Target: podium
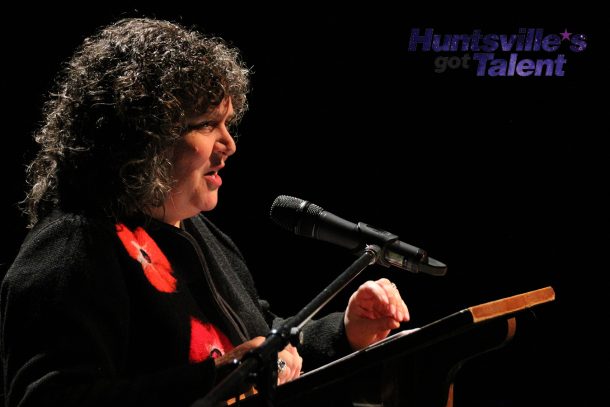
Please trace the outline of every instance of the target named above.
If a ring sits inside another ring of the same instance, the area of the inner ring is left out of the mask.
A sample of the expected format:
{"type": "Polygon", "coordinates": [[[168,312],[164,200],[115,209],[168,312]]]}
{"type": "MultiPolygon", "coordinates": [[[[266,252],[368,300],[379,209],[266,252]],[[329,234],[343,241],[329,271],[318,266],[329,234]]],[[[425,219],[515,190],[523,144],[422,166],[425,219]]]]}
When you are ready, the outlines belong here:
{"type": "MultiPolygon", "coordinates": [[[[293,381],[277,387],[276,406],[364,406],[453,407],[453,381],[462,364],[469,359],[501,347],[508,343],[516,333],[520,320],[527,317],[529,309],[554,300],[555,294],[551,286],[466,308],[414,330],[402,331],[362,350],[355,352],[303,375],[293,381]]],[[[229,404],[246,407],[263,406],[262,402],[254,395],[239,401],[232,400],[229,404]]]]}

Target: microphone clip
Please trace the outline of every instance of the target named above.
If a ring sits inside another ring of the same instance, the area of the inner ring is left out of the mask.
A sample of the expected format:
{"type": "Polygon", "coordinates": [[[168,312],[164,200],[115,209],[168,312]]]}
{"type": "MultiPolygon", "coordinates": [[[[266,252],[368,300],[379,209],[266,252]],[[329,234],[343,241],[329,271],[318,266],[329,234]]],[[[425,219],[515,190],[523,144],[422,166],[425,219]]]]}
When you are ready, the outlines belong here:
{"type": "Polygon", "coordinates": [[[358,222],[357,226],[360,233],[368,238],[376,237],[374,243],[370,242],[368,246],[373,245],[380,249],[376,254],[376,263],[385,267],[388,268],[392,266],[392,264],[386,260],[387,249],[389,245],[397,241],[399,237],[389,232],[377,229],[363,222],[358,222]]]}

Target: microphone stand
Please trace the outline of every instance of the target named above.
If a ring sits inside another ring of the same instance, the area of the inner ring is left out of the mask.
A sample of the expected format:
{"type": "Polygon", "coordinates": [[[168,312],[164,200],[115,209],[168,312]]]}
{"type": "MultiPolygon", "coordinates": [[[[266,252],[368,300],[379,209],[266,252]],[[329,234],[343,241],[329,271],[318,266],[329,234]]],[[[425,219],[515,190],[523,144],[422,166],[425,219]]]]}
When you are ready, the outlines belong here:
{"type": "Polygon", "coordinates": [[[364,248],[358,258],[340,275],[307,305],[293,317],[287,320],[277,329],[271,330],[266,339],[260,346],[249,351],[241,361],[233,360],[237,367],[219,383],[204,397],[195,402],[191,407],[217,407],[230,398],[238,387],[248,380],[254,379],[257,383],[257,388],[266,406],[275,406],[275,392],[277,385],[277,353],[290,343],[296,345],[302,342],[302,334],[301,329],[315,314],[344,288],[368,266],[375,263],[381,251],[380,246],[370,245],[364,248]]]}

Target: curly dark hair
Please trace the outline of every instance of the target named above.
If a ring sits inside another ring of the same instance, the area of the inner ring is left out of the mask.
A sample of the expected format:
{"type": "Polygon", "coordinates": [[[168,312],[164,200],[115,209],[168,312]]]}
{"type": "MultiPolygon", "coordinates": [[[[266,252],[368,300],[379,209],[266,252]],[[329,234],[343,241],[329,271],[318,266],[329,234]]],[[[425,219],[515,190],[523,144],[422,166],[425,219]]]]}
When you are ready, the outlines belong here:
{"type": "Polygon", "coordinates": [[[152,19],[139,18],[120,20],[86,39],[61,72],[44,110],[44,123],[34,136],[41,149],[27,168],[27,179],[31,188],[24,201],[24,212],[28,215],[31,227],[46,213],[56,207],[74,211],[93,211],[117,219],[145,212],[147,208],[161,206],[172,185],[170,159],[173,145],[187,131],[187,118],[213,110],[226,96],[231,98],[237,121],[247,109],[246,95],[249,89],[249,71],[242,61],[239,52],[220,38],[208,37],[174,23],[152,19]]]}

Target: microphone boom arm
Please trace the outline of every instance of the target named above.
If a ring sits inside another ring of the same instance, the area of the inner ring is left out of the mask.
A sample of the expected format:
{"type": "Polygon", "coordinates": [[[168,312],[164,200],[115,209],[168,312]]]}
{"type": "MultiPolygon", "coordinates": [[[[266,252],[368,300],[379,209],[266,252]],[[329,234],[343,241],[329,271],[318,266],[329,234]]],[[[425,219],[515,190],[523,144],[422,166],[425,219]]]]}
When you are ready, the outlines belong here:
{"type": "Polygon", "coordinates": [[[277,361],[277,353],[291,342],[301,338],[300,332],[301,328],[344,288],[365,269],[376,262],[381,252],[381,247],[374,245],[367,245],[362,251],[360,255],[347,269],[334,280],[307,305],[293,317],[288,319],[277,329],[272,329],[262,344],[258,347],[248,352],[240,362],[236,362],[237,367],[219,383],[203,398],[195,402],[191,407],[215,407],[232,396],[235,389],[241,385],[247,380],[254,378],[263,387],[258,389],[260,394],[256,397],[262,397],[267,406],[274,406],[276,384],[272,375],[277,361]]]}

